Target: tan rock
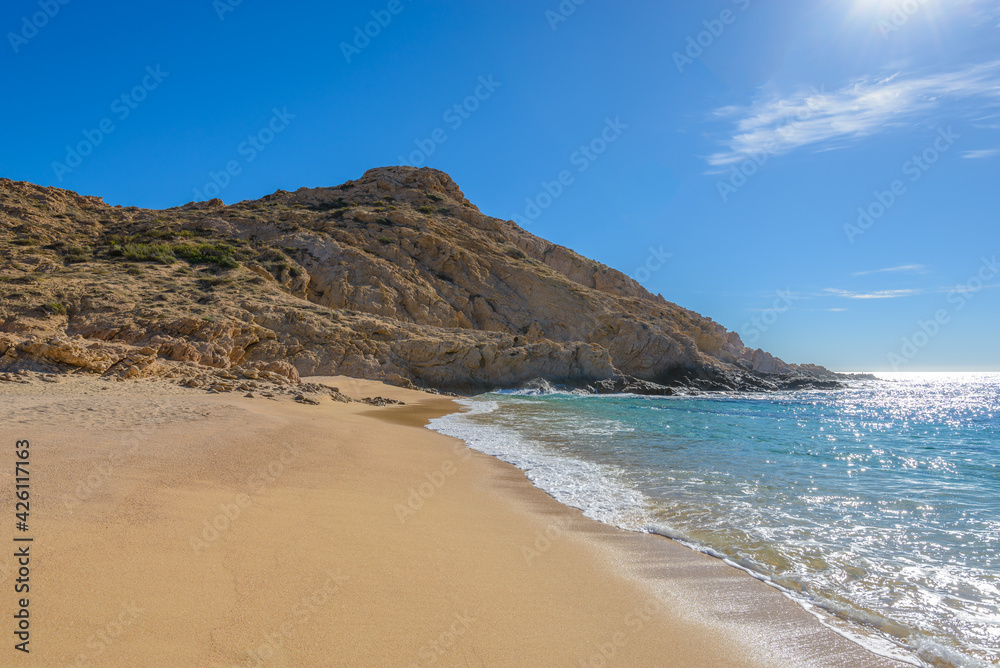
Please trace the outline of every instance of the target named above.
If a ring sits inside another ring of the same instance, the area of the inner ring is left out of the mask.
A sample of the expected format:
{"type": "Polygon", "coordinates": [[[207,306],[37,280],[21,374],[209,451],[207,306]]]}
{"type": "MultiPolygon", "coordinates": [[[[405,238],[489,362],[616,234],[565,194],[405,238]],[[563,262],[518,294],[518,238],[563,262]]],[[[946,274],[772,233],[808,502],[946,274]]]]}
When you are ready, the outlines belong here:
{"type": "Polygon", "coordinates": [[[230,206],[215,200],[157,212],[115,207],[67,191],[0,179],[0,243],[12,250],[0,272],[8,280],[0,283],[0,371],[19,368],[72,369],[126,378],[157,376],[187,378],[192,387],[210,386],[194,377],[210,369],[221,370],[232,389],[246,380],[286,385],[300,383],[300,375],[348,375],[386,380],[394,384],[466,389],[518,384],[536,378],[580,384],[624,374],[651,381],[666,381],[677,376],[726,379],[800,372],[823,377],[825,368],[791,366],[765,352],[746,348],[736,333],[650,293],[626,275],[531,234],[512,223],[484,216],[445,173],[430,169],[393,167],[370,170],[361,178],[333,188],[304,188],[230,206]],[[238,268],[147,262],[127,267],[109,251],[111,234],[139,239],[154,230],[163,243],[202,243],[230,250],[238,268]],[[60,247],[100,249],[86,265],[65,264],[60,247]],[[38,306],[64,303],[68,316],[48,317],[38,306]],[[39,282],[34,272],[50,267],[65,268],[39,282]],[[22,246],[4,241],[29,238],[38,245],[22,246]]]}

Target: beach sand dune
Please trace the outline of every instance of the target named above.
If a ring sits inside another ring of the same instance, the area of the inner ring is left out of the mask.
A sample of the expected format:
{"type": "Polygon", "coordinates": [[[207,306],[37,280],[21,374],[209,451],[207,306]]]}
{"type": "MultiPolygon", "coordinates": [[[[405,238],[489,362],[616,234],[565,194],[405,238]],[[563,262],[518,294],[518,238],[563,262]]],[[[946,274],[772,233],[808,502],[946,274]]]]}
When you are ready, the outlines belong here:
{"type": "MultiPolygon", "coordinates": [[[[387,396],[408,404],[382,408],[324,400],[319,406],[229,394],[211,395],[159,382],[117,383],[77,377],[58,384],[33,383],[0,387],[5,462],[0,501],[13,517],[13,445],[18,438],[31,441],[31,654],[22,657],[9,645],[0,649],[3,665],[72,666],[797,666],[895,666],[842,639],[773,589],[720,562],[658,537],[628,534],[587,519],[531,486],[520,471],[422,427],[428,419],[457,409],[449,399],[347,378],[310,379],[338,386],[348,397],[387,396]]],[[[1,561],[3,615],[11,626],[13,560],[1,561]]]]}

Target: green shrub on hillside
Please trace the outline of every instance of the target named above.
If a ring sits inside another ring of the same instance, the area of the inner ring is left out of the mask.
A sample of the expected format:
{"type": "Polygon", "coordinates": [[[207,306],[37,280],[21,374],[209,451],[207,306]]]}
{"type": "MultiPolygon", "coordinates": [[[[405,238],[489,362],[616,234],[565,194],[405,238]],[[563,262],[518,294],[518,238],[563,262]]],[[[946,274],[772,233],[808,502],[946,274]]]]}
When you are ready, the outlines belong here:
{"type": "Polygon", "coordinates": [[[173,254],[193,264],[210,264],[226,268],[235,268],[240,265],[234,256],[235,248],[222,244],[202,243],[198,244],[182,244],[173,247],[173,254]]]}
{"type": "Polygon", "coordinates": [[[116,243],[112,241],[109,252],[112,257],[119,257],[132,262],[155,262],[166,265],[174,264],[179,259],[183,259],[192,264],[207,264],[225,268],[235,268],[239,266],[234,247],[220,243],[186,243],[172,244],[164,242],[149,243],[145,242],[134,242],[116,243]]]}
{"type": "Polygon", "coordinates": [[[92,251],[88,248],[76,246],[70,246],[64,250],[64,262],[67,264],[89,262],[92,260],[92,251]]]}
{"type": "Polygon", "coordinates": [[[158,262],[162,264],[172,264],[176,262],[176,258],[173,254],[171,247],[164,243],[125,243],[121,245],[112,244],[110,248],[110,256],[119,257],[131,262],[158,262]]]}

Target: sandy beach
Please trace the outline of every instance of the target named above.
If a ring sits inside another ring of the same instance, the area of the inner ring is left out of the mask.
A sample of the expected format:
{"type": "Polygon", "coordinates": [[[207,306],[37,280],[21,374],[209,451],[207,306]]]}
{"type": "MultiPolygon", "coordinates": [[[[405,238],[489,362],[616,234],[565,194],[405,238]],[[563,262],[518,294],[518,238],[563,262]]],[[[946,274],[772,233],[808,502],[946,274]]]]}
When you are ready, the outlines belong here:
{"type": "Polygon", "coordinates": [[[776,590],[721,562],[659,537],[622,532],[583,517],[532,486],[519,470],[424,428],[427,419],[459,409],[449,398],[339,377],[307,379],[337,387],[350,398],[380,396],[403,400],[406,406],[375,407],[326,401],[304,406],[284,396],[271,399],[207,393],[156,381],[117,383],[76,376],[59,383],[0,384],[5,459],[0,500],[7,510],[7,541],[14,535],[14,442],[30,440],[31,508],[30,655],[12,648],[15,563],[9,556],[0,561],[6,645],[0,652],[2,665],[73,666],[770,666],[900,666],[876,656],[832,632],[776,590]]]}

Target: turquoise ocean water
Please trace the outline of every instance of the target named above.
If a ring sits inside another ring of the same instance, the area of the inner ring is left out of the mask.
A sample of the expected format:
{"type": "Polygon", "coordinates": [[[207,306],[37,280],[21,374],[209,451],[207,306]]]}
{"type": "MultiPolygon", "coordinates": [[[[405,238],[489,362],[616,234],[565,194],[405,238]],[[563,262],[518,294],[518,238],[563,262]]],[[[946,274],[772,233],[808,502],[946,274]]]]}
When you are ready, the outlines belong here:
{"type": "Polygon", "coordinates": [[[721,558],[777,586],[839,631],[878,652],[927,666],[975,666],[1000,664],[1000,374],[900,374],[880,374],[880,381],[856,381],[843,390],[690,397],[591,396],[564,392],[499,392],[463,401],[470,411],[437,419],[430,426],[524,469],[532,482],[565,504],[582,509],[589,517],[630,530],[659,533],[721,558]]]}

